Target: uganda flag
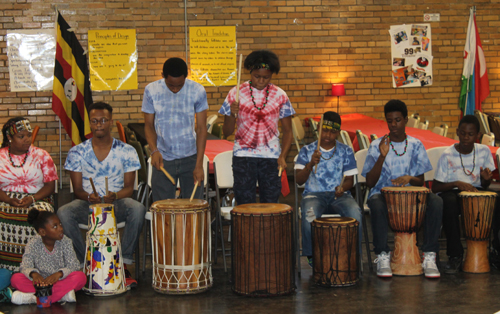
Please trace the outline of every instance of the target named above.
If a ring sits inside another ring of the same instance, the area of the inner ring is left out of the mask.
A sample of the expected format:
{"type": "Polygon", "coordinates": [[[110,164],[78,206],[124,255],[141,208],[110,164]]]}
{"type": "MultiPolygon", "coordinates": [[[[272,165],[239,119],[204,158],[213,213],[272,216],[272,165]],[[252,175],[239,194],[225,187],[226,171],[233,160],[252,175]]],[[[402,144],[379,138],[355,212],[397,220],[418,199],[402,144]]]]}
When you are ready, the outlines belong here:
{"type": "Polygon", "coordinates": [[[58,13],[56,26],[57,38],[56,56],[54,70],[52,109],[59,117],[66,131],[71,138],[73,145],[77,145],[86,140],[91,134],[90,125],[88,115],[88,108],[92,103],[92,96],[90,88],[89,73],[86,56],[76,36],[62,16],[58,13]]]}

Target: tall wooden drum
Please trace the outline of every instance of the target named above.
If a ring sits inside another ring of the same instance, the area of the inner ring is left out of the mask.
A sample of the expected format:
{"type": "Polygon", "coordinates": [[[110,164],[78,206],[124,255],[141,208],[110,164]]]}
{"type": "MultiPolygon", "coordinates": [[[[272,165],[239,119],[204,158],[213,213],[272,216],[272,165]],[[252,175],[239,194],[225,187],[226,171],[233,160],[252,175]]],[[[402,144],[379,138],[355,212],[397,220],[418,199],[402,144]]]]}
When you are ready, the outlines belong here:
{"type": "Polygon", "coordinates": [[[488,259],[487,247],[490,236],[491,227],[497,194],[493,192],[460,192],[459,196],[461,200],[462,214],[464,225],[465,236],[467,245],[466,257],[463,266],[463,271],[471,273],[483,273],[491,271],[488,259]]]}
{"type": "Polygon", "coordinates": [[[191,202],[187,199],[168,199],[153,203],[150,210],[152,215],[151,228],[151,239],[153,255],[153,280],[152,285],[155,291],[166,294],[193,294],[203,292],[212,286],[211,249],[211,224],[210,213],[207,201],[203,200],[195,200],[191,202]]]}
{"type": "Polygon", "coordinates": [[[427,197],[430,191],[424,187],[405,186],[407,187],[386,187],[381,189],[381,192],[384,196],[387,204],[389,225],[395,234],[394,247],[391,258],[391,268],[394,275],[408,276],[421,275],[423,272],[421,265],[421,257],[418,249],[416,245],[416,232],[421,226],[425,216],[427,197]]]}
{"type": "Polygon", "coordinates": [[[316,219],[311,223],[312,229],[313,251],[313,277],[317,285],[328,287],[342,287],[351,286],[357,283],[359,279],[359,244],[359,223],[356,219],[347,217],[334,217],[332,218],[320,218],[316,219]]]}
{"type": "Polygon", "coordinates": [[[232,232],[232,290],[240,295],[253,296],[274,296],[290,294],[295,290],[294,259],[294,247],[292,226],[293,218],[293,211],[290,206],[283,204],[270,204],[248,204],[236,206],[231,212],[232,232]]]}

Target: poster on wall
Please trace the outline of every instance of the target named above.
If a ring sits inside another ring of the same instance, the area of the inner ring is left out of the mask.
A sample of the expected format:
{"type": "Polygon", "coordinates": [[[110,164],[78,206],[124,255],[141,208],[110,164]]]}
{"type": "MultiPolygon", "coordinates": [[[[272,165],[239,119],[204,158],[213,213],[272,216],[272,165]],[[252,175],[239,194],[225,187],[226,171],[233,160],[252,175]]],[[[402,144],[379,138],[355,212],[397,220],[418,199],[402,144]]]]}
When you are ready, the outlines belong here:
{"type": "Polygon", "coordinates": [[[89,66],[91,89],[95,91],[105,91],[110,90],[114,91],[121,90],[130,90],[138,88],[137,71],[137,63],[138,57],[136,45],[136,29],[113,29],[111,30],[89,30],[88,35],[89,59],[89,66]]]}
{"type": "Polygon", "coordinates": [[[14,30],[8,31],[6,36],[7,44],[7,53],[9,64],[10,88],[11,92],[38,91],[43,91],[52,90],[53,82],[56,47],[56,38],[55,29],[38,29],[34,30],[14,30]]]}
{"type": "Polygon", "coordinates": [[[428,86],[432,85],[433,78],[432,71],[432,43],[431,28],[430,24],[412,24],[408,25],[394,25],[390,27],[391,53],[393,88],[419,87],[428,86]]]}
{"type": "Polygon", "coordinates": [[[235,26],[215,26],[211,27],[189,27],[190,47],[190,59],[191,79],[205,86],[232,86],[237,84],[236,67],[236,30],[235,26]]]}

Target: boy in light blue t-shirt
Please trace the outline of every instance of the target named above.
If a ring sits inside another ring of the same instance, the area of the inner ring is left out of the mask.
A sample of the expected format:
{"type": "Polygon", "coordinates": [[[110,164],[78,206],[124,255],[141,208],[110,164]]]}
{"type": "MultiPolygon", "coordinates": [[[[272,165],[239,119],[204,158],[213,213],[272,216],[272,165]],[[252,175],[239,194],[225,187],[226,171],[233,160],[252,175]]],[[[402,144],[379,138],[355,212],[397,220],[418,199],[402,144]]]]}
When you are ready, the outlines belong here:
{"type": "Polygon", "coordinates": [[[312,256],[311,223],[314,219],[319,218],[324,214],[339,214],[343,217],[350,217],[356,219],[359,223],[359,249],[362,232],[362,218],[360,208],[349,192],[353,185],[353,176],[358,174],[357,166],[352,148],[335,140],[339,134],[341,123],[341,118],[337,113],[329,111],[324,114],[320,144],[320,150],[317,150],[317,141],[305,146],[300,151],[295,166],[297,170],[297,183],[301,185],[306,183],[301,206],[302,212],[302,237],[303,255],[307,256],[308,262],[312,268],[312,256]],[[345,177],[343,184],[339,186],[344,175],[345,177]],[[317,172],[313,171],[317,164],[317,172]]]}

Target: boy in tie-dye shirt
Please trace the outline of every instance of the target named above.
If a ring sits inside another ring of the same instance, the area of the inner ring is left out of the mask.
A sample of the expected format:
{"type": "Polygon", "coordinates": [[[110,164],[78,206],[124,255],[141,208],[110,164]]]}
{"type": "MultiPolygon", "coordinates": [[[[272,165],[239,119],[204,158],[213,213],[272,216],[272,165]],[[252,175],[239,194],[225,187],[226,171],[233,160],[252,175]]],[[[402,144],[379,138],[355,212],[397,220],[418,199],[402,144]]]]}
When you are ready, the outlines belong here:
{"type": "Polygon", "coordinates": [[[275,53],[265,50],[253,51],[245,60],[244,67],[250,71],[251,81],[241,83],[239,90],[239,100],[236,99],[236,87],[231,90],[218,113],[225,115],[223,130],[225,137],[231,136],[237,124],[233,154],[233,166],[234,188],[235,197],[238,204],[256,203],[256,185],[258,181],[260,199],[260,203],[277,203],[281,189],[281,181],[279,177],[279,167],[283,170],[287,167],[286,160],[292,141],[292,126],[291,117],[295,112],[285,92],[280,88],[270,82],[273,74],[278,74],[280,69],[279,60],[275,53]],[[282,147],[280,146],[278,124],[280,119],[282,123],[283,139],[282,147]]]}
{"type": "MultiPolygon", "coordinates": [[[[421,141],[406,134],[405,127],[408,120],[406,104],[399,100],[391,100],[384,106],[384,111],[389,130],[389,134],[372,142],[369,148],[362,173],[366,178],[366,184],[371,190],[369,195],[368,204],[371,212],[374,250],[378,256],[375,261],[377,265],[377,276],[382,277],[392,277],[390,258],[390,249],[387,243],[388,225],[388,213],[386,201],[380,190],[385,187],[398,186],[424,186],[424,173],[432,169],[427,153],[421,141]]],[[[438,238],[440,233],[442,214],[442,200],[434,194],[430,193],[427,198],[427,204],[424,223],[424,242],[422,248],[424,253],[422,265],[426,278],[439,278],[440,274],[436,262],[436,255],[439,250],[438,238]]]]}
{"type": "Polygon", "coordinates": [[[358,243],[360,243],[362,231],[362,218],[360,208],[349,192],[353,185],[353,176],[359,174],[352,149],[348,146],[335,140],[339,135],[341,124],[341,117],[335,112],[328,111],[324,115],[320,143],[320,150],[317,150],[317,141],[303,147],[300,151],[295,164],[297,184],[301,185],[305,183],[305,187],[301,206],[302,216],[302,239],[303,255],[307,256],[308,262],[312,267],[312,252],[311,223],[314,219],[319,218],[324,214],[339,214],[343,217],[350,217],[356,219],[359,223],[358,243]],[[317,166],[317,172],[313,169],[317,166]],[[344,176],[343,185],[341,183],[344,176]]]}

